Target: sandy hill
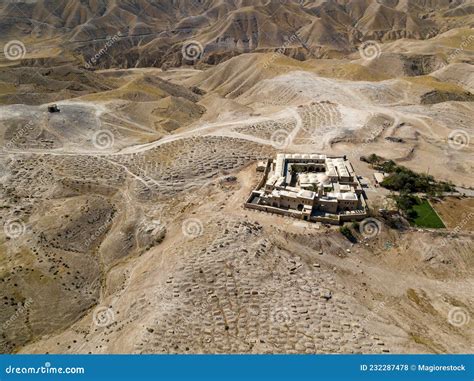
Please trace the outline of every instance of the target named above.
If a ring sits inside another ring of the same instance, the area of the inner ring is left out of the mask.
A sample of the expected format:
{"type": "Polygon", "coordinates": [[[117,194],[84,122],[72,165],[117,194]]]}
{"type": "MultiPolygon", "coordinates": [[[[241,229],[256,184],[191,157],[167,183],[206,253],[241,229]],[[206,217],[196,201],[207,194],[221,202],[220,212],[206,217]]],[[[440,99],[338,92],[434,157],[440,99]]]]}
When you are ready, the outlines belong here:
{"type": "MultiPolygon", "coordinates": [[[[345,79],[353,81],[378,81],[391,78],[410,77],[416,77],[442,70],[444,61],[439,57],[431,55],[411,55],[405,54],[383,53],[377,58],[373,60],[366,60],[360,59],[352,61],[346,60],[310,60],[302,62],[281,55],[252,53],[235,57],[210,69],[200,73],[185,81],[188,86],[199,86],[209,92],[216,92],[225,97],[234,98],[238,96],[267,79],[271,79],[283,74],[295,71],[306,71],[322,77],[345,79]]],[[[462,87],[457,88],[446,86],[445,90],[451,90],[455,92],[462,92],[463,83],[469,83],[469,75],[458,70],[454,74],[452,80],[462,87]],[[459,80],[454,79],[459,76],[459,80]]],[[[429,85],[434,89],[441,89],[443,83],[436,81],[418,80],[414,79],[415,83],[429,85]]]]}
{"type": "Polygon", "coordinates": [[[200,73],[199,73],[184,82],[189,86],[198,86],[207,91],[214,91],[224,96],[235,97],[244,92],[262,80],[273,78],[281,74],[301,70],[315,73],[324,77],[339,78],[354,80],[379,80],[388,78],[387,75],[355,62],[353,63],[348,60],[337,60],[333,59],[300,61],[281,55],[273,53],[251,53],[240,55],[200,73]]]}
{"type": "Polygon", "coordinates": [[[469,64],[461,63],[456,64],[451,64],[436,71],[430,74],[441,81],[453,83],[464,87],[472,92],[474,91],[474,66],[469,64]]]}
{"type": "Polygon", "coordinates": [[[472,7],[461,2],[444,0],[422,1],[326,0],[302,3],[295,0],[281,2],[249,1],[227,2],[214,0],[201,2],[186,0],[175,2],[167,1],[158,3],[141,0],[132,3],[107,0],[56,3],[43,0],[7,2],[0,6],[2,40],[9,41],[14,37],[25,43],[27,54],[25,58],[60,57],[87,62],[105,46],[107,50],[94,65],[94,68],[173,65],[178,66],[187,60],[182,56],[182,45],[189,41],[198,41],[202,47],[202,62],[216,63],[242,53],[257,51],[273,51],[283,46],[286,54],[301,59],[312,57],[328,57],[336,54],[344,55],[354,51],[354,46],[364,40],[388,41],[402,38],[423,39],[434,36],[453,27],[472,25],[472,7]]]}
{"type": "Polygon", "coordinates": [[[7,104],[17,103],[34,104],[39,104],[51,102],[64,99],[72,98],[91,93],[110,90],[116,87],[116,82],[108,79],[98,74],[75,67],[71,65],[65,65],[54,67],[42,68],[26,67],[0,68],[0,103],[7,104]]]}

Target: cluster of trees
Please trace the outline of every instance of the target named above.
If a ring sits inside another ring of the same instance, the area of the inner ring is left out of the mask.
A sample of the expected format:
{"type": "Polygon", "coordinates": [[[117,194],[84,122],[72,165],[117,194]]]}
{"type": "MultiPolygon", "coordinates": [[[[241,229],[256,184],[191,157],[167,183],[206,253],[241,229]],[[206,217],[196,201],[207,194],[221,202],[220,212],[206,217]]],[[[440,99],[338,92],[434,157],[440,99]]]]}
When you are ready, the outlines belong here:
{"type": "Polygon", "coordinates": [[[403,166],[398,165],[392,160],[387,160],[375,154],[373,154],[363,160],[371,164],[376,169],[389,174],[381,184],[385,188],[403,193],[424,193],[430,196],[440,195],[445,192],[451,192],[455,190],[454,185],[449,182],[440,182],[435,180],[433,176],[425,174],[419,174],[403,166]]]}
{"type": "Polygon", "coordinates": [[[418,205],[419,201],[418,198],[406,192],[403,192],[398,195],[394,196],[395,201],[398,209],[403,211],[406,216],[410,219],[414,219],[418,216],[417,212],[412,208],[417,205],[418,205]]]}
{"type": "MultiPolygon", "coordinates": [[[[346,225],[344,225],[339,228],[341,234],[345,236],[347,239],[353,243],[357,242],[357,239],[354,234],[352,230],[346,225]]],[[[360,226],[358,222],[353,222],[352,225],[352,229],[353,227],[354,231],[358,231],[360,226]]]]}
{"type": "Polygon", "coordinates": [[[424,193],[432,196],[441,195],[445,192],[451,192],[455,190],[454,186],[452,183],[436,181],[432,176],[425,174],[418,174],[403,166],[393,166],[393,162],[385,166],[391,169],[391,171],[384,171],[391,174],[385,178],[381,185],[388,189],[401,192],[416,193],[424,193]]]}
{"type": "Polygon", "coordinates": [[[324,170],[324,166],[316,164],[309,163],[307,164],[292,164],[291,167],[290,171],[293,173],[312,172],[323,172],[324,170]]]}
{"type": "Polygon", "coordinates": [[[345,236],[348,240],[352,242],[356,242],[357,240],[353,234],[350,228],[344,225],[339,228],[341,234],[345,236]]]}

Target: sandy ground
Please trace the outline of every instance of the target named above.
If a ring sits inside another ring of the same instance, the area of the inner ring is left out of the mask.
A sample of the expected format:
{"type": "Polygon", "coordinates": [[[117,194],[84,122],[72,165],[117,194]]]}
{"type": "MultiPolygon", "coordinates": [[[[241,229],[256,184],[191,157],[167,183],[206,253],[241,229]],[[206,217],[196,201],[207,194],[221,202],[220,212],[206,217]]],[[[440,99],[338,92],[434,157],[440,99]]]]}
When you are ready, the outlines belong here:
{"type": "Polygon", "coordinates": [[[438,213],[447,227],[456,231],[461,231],[470,232],[474,231],[474,198],[460,198],[448,197],[442,201],[432,203],[438,213]]]}
{"type": "MultiPolygon", "coordinates": [[[[178,202],[173,209],[185,211],[178,218],[166,219],[167,236],[160,245],[141,256],[121,261],[109,271],[100,306],[61,334],[54,335],[24,348],[22,352],[76,353],[235,352],[319,352],[421,352],[468,351],[472,338],[469,332],[470,323],[460,331],[446,320],[449,310],[459,305],[469,309],[471,275],[466,267],[472,260],[467,257],[455,259],[449,252],[432,253],[428,262],[421,242],[436,240],[430,232],[408,232],[402,235],[384,227],[378,237],[353,245],[341,236],[337,229],[243,209],[241,205],[257,181],[253,164],[238,173],[237,180],[220,186],[216,184],[203,188],[183,204],[178,202]],[[98,327],[95,312],[99,307],[108,309],[103,321],[98,327]],[[453,269],[460,276],[450,280],[453,269]],[[333,297],[328,301],[321,297],[328,293],[333,297]],[[442,265],[449,256],[451,265],[442,265]]],[[[458,239],[451,239],[452,248],[461,253],[462,242],[458,239]]]]}
{"type": "MultiPolygon", "coordinates": [[[[471,219],[455,234],[451,234],[471,206],[471,199],[449,199],[435,206],[448,225],[448,230],[394,229],[380,219],[379,233],[369,239],[352,226],[358,242],[350,243],[337,229],[243,209],[242,205],[258,180],[255,162],[282,152],[348,154],[357,172],[369,182],[367,194],[373,210],[383,207],[388,191],[373,186],[371,169],[358,158],[372,152],[460,186],[474,187],[472,146],[468,139],[472,131],[473,102],[455,101],[421,104],[422,97],[433,88],[397,78],[375,81],[326,78],[297,68],[253,81],[234,67],[232,79],[220,65],[209,70],[160,71],[135,69],[103,72],[108,78],[121,77],[121,85],[108,100],[109,92],[59,103],[62,113],[43,121],[44,106],[2,106],[3,149],[0,155],[2,222],[5,228],[0,240],[2,253],[0,279],[4,303],[0,321],[9,321],[20,305],[33,301],[0,338],[3,352],[44,353],[390,353],[464,353],[472,350],[472,324],[473,244],[471,219]],[[19,118],[27,115],[41,122],[23,132],[19,118]],[[192,103],[192,116],[180,114],[181,97],[192,103]],[[177,120],[184,124],[169,132],[161,127],[177,120]],[[204,91],[198,96],[186,87],[190,81],[204,91]],[[193,112],[201,107],[207,110],[202,116],[193,112]],[[458,140],[448,140],[454,131],[458,140]]],[[[228,64],[238,66],[238,57],[228,64]]]]}

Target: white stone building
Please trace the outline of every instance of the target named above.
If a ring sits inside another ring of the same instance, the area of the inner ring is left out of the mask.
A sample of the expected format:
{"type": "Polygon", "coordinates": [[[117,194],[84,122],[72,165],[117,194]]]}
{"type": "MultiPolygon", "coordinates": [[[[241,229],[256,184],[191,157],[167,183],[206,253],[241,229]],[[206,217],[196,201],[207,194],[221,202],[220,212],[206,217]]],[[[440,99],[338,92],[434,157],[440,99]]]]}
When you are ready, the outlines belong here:
{"type": "Polygon", "coordinates": [[[257,189],[253,191],[245,206],[251,208],[295,217],[310,221],[322,221],[335,223],[366,218],[367,212],[367,207],[362,187],[355,174],[351,163],[344,157],[337,157],[315,154],[278,154],[276,160],[269,160],[266,167],[264,178],[257,189]]]}

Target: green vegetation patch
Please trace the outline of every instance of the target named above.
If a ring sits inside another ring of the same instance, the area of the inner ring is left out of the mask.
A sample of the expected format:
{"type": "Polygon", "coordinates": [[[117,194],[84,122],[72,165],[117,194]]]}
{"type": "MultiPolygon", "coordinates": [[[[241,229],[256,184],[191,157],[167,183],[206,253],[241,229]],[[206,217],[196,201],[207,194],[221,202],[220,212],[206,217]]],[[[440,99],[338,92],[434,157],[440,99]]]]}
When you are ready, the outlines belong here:
{"type": "Polygon", "coordinates": [[[394,197],[398,208],[403,211],[405,215],[412,225],[420,227],[431,228],[445,228],[444,224],[436,212],[431,206],[427,199],[422,199],[405,192],[404,192],[399,195],[394,197]]]}
{"type": "Polygon", "coordinates": [[[446,192],[451,192],[456,189],[452,183],[440,181],[436,181],[432,176],[425,174],[415,172],[403,166],[398,165],[392,160],[387,160],[377,155],[373,154],[368,157],[361,157],[361,160],[371,164],[373,168],[389,174],[382,182],[381,185],[389,190],[410,193],[424,193],[430,196],[434,196],[446,192]]]}
{"type": "Polygon", "coordinates": [[[420,227],[433,228],[445,228],[445,226],[435,211],[431,206],[428,200],[418,200],[419,202],[418,204],[414,205],[412,209],[417,213],[417,216],[410,221],[415,225],[420,227]]]}
{"type": "Polygon", "coordinates": [[[345,236],[348,240],[354,243],[358,241],[357,240],[355,236],[353,234],[350,228],[346,226],[341,226],[339,229],[341,234],[345,236]]]}

